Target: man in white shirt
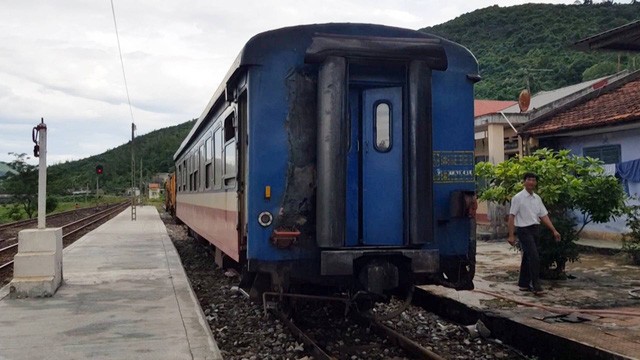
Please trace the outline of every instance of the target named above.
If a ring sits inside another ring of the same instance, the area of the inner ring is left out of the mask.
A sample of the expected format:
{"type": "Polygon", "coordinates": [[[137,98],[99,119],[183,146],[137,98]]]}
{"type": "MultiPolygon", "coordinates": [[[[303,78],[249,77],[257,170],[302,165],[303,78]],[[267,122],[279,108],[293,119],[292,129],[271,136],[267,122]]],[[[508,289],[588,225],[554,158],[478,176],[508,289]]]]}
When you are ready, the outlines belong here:
{"type": "Polygon", "coordinates": [[[556,241],[560,241],[560,235],[555,228],[548,216],[548,212],[539,196],[533,192],[537,184],[537,176],[532,173],[526,173],[523,178],[524,182],[524,189],[514,196],[511,201],[508,224],[508,230],[509,232],[508,241],[513,247],[515,244],[515,233],[516,231],[523,252],[518,283],[520,290],[525,291],[532,290],[535,295],[542,295],[544,292],[539,280],[540,266],[539,256],[536,243],[538,239],[539,233],[538,225],[542,222],[551,230],[556,241]]]}

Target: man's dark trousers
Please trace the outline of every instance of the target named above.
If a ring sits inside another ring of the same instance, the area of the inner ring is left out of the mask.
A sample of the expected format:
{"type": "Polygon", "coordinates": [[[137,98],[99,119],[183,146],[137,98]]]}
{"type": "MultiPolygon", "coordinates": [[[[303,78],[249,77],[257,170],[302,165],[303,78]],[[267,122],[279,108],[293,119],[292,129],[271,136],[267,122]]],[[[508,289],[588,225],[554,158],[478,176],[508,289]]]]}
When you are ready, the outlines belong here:
{"type": "Polygon", "coordinates": [[[539,279],[540,261],[536,243],[538,236],[539,228],[538,224],[525,227],[517,227],[516,231],[523,253],[520,270],[518,285],[522,288],[531,288],[535,291],[541,291],[542,289],[539,279]]]}

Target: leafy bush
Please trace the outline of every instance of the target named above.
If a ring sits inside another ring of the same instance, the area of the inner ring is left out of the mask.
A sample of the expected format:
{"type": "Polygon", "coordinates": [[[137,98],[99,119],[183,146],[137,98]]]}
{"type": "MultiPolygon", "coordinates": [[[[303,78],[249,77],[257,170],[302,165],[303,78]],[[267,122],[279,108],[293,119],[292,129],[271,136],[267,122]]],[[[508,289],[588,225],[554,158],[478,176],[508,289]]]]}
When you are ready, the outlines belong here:
{"type": "Polygon", "coordinates": [[[54,211],[57,208],[58,204],[58,199],[54,197],[47,197],[46,200],[46,213],[50,213],[54,211]]]}
{"type": "Polygon", "coordinates": [[[640,205],[634,205],[629,207],[627,217],[626,225],[630,228],[630,232],[623,234],[623,245],[622,250],[628,254],[631,257],[634,264],[640,265],[640,205]]]}

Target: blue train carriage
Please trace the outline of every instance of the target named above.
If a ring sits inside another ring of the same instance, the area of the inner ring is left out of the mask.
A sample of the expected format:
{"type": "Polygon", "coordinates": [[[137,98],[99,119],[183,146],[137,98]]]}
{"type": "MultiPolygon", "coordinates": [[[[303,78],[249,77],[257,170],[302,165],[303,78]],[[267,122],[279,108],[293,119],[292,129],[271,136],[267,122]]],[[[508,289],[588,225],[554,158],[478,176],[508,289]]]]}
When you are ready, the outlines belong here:
{"type": "Polygon", "coordinates": [[[474,190],[473,167],[473,83],[479,79],[477,63],[470,51],[448,40],[413,30],[366,24],[320,24],[284,28],[255,35],[245,46],[188,136],[175,154],[177,173],[176,215],[196,233],[216,246],[219,261],[225,255],[243,264],[249,274],[259,274],[272,288],[284,290],[297,283],[335,285],[375,293],[438,280],[455,287],[470,287],[475,249],[468,209],[474,190]]]}

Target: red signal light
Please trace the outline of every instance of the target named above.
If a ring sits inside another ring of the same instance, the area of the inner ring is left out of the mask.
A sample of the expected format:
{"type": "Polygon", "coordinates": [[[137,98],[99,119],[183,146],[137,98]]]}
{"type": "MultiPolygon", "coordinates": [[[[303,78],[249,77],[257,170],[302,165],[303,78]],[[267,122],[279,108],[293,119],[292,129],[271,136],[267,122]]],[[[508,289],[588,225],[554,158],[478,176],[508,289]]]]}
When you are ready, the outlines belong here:
{"type": "Polygon", "coordinates": [[[101,165],[97,165],[96,168],[96,174],[99,175],[103,174],[103,166],[101,165]]]}

